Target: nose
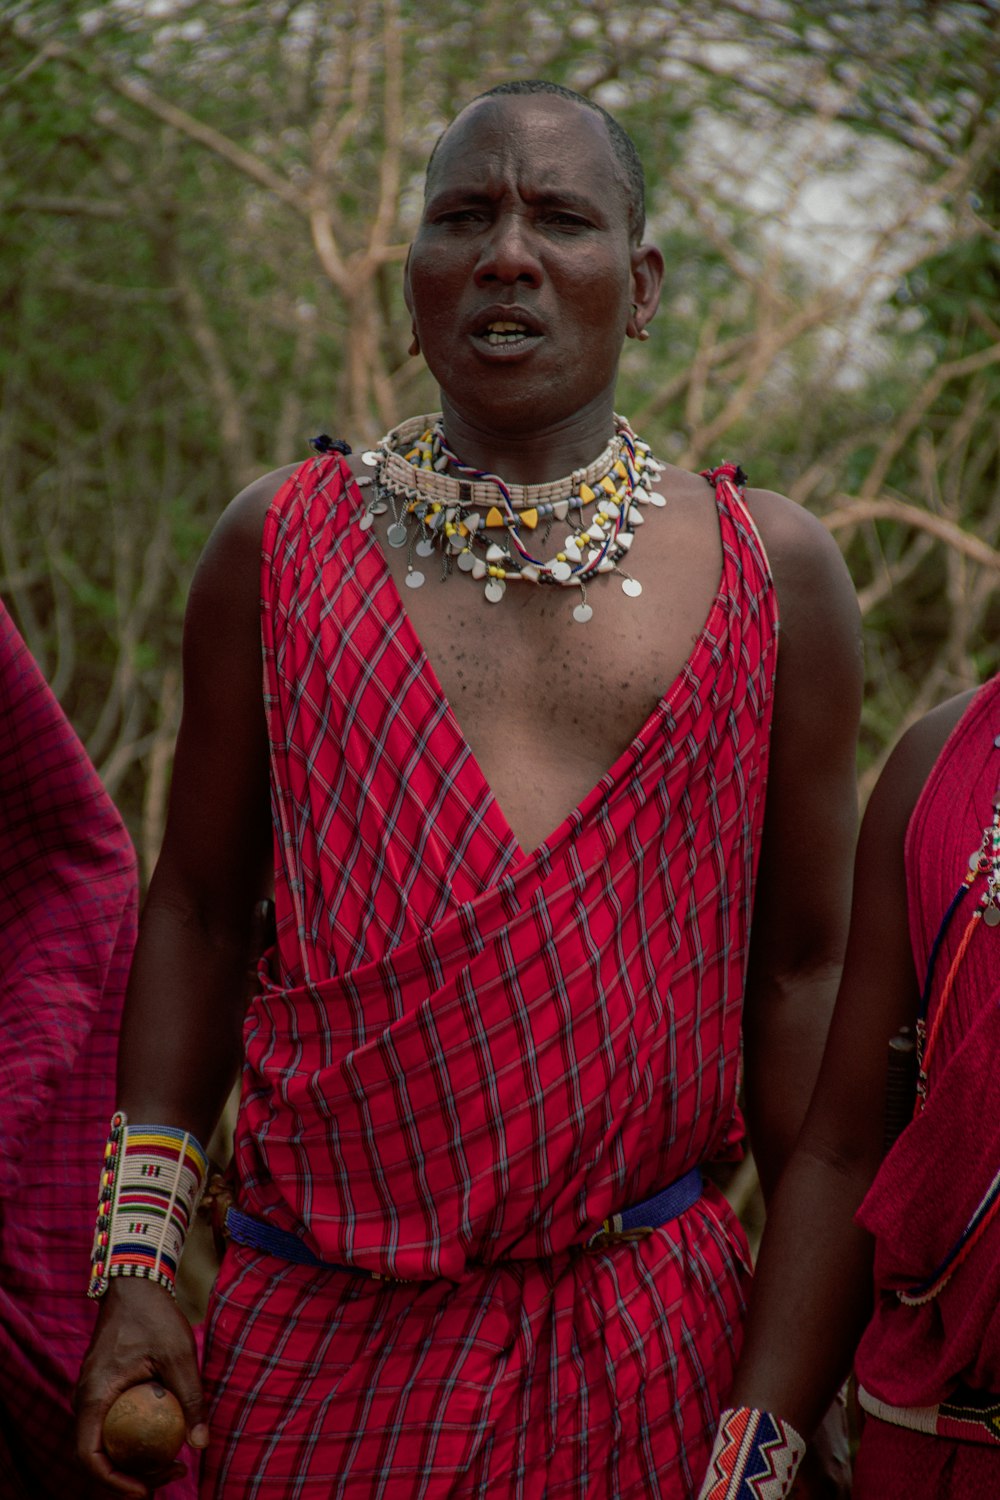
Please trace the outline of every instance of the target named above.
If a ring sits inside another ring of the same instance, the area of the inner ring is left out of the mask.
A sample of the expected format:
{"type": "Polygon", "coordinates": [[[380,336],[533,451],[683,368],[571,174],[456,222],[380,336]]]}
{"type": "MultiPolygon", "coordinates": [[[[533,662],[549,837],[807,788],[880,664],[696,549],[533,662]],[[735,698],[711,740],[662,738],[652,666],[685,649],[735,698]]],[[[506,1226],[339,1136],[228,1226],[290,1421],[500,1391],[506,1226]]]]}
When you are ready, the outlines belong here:
{"type": "Polygon", "coordinates": [[[543,277],[532,227],[516,212],[500,212],[493,222],[482,246],[475,273],[477,284],[491,283],[538,285],[543,277]]]}

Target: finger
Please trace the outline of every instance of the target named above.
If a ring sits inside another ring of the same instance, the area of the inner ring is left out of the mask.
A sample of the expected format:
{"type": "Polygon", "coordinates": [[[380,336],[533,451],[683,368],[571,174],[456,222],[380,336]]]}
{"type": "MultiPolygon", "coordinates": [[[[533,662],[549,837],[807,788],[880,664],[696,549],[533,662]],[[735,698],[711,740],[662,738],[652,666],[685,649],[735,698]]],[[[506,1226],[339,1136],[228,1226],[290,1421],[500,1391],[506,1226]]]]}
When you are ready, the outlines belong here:
{"type": "Polygon", "coordinates": [[[209,1443],[209,1429],[207,1424],[204,1397],[195,1359],[191,1357],[177,1360],[158,1370],[157,1378],[170,1389],[180,1404],[184,1415],[188,1443],[196,1450],[204,1449],[209,1443]]]}
{"type": "Polygon", "coordinates": [[[81,1453],[81,1458],[88,1473],[97,1479],[108,1492],[125,1500],[148,1500],[151,1493],[146,1479],[140,1479],[116,1471],[104,1453],[99,1451],[84,1458],[81,1453]]]}
{"type": "Polygon", "coordinates": [[[157,1489],[168,1484],[174,1480],[182,1478],[187,1472],[186,1465],[179,1463],[174,1463],[153,1474],[147,1474],[142,1477],[150,1495],[157,1489]]]}

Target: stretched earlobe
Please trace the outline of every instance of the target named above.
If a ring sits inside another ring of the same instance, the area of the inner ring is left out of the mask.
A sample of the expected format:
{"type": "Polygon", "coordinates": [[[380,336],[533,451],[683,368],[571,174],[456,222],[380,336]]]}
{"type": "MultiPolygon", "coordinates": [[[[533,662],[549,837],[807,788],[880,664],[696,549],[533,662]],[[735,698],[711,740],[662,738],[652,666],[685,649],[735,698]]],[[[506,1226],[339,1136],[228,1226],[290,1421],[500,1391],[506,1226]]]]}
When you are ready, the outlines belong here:
{"type": "Polygon", "coordinates": [[[414,329],[408,349],[408,353],[412,356],[418,356],[420,351],[419,337],[414,329]]]}

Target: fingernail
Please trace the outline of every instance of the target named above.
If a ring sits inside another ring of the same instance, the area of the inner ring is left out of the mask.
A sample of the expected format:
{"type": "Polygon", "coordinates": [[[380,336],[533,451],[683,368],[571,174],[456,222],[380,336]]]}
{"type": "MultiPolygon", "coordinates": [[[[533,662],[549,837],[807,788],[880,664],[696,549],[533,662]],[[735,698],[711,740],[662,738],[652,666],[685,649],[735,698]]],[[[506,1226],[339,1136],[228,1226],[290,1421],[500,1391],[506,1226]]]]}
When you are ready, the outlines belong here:
{"type": "Polygon", "coordinates": [[[190,1436],[190,1443],[192,1447],[199,1448],[204,1448],[208,1446],[209,1440],[209,1430],[206,1424],[198,1424],[192,1430],[190,1436]]]}

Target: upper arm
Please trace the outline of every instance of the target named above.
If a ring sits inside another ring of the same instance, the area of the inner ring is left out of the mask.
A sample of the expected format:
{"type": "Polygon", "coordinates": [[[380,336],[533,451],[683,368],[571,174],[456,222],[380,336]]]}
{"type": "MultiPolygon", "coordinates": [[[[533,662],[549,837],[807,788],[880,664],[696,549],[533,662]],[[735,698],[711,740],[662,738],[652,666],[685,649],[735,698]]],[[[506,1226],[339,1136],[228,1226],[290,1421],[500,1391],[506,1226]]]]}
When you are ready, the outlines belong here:
{"type": "Polygon", "coordinates": [[[932,712],[905,734],[888,760],[869,801],[858,842],[849,941],[834,1017],[803,1139],[814,1152],[849,1162],[861,1160],[872,1171],[881,1156],[888,1042],[904,1026],[913,1026],[917,1016],[921,978],[915,970],[909,931],[907,877],[904,857],[907,828],[920,794],[946,739],[972,696],[966,692],[932,712]]]}
{"type": "Polygon", "coordinates": [[[855,592],[838,547],[824,527],[806,512],[777,496],[760,496],[760,521],[775,580],[780,630],[764,831],[756,890],[752,945],[753,968],[777,978],[840,963],[846,938],[852,861],[857,830],[856,749],[863,685],[860,619],[855,592]]]}
{"type": "Polygon", "coordinates": [[[266,476],[236,497],[220,519],[202,555],[190,591],[185,620],[183,652],[184,705],[176,749],[167,823],[162,850],[150,891],[150,902],[182,905],[210,924],[214,916],[242,921],[254,902],[269,893],[271,860],[267,736],[263,702],[260,621],[260,569],[261,535],[265,513],[284,473],[266,476]]]}
{"type": "Polygon", "coordinates": [[[780,630],[765,815],[755,892],[743,1020],[747,1116],[756,1159],[765,1193],[775,1184],[801,1127],[817,1075],[836,992],[848,929],[852,861],[857,828],[856,745],[862,690],[859,612],[855,594],[837,546],[817,520],[779,496],[764,495],[755,508],[776,583],[780,630]]]}

